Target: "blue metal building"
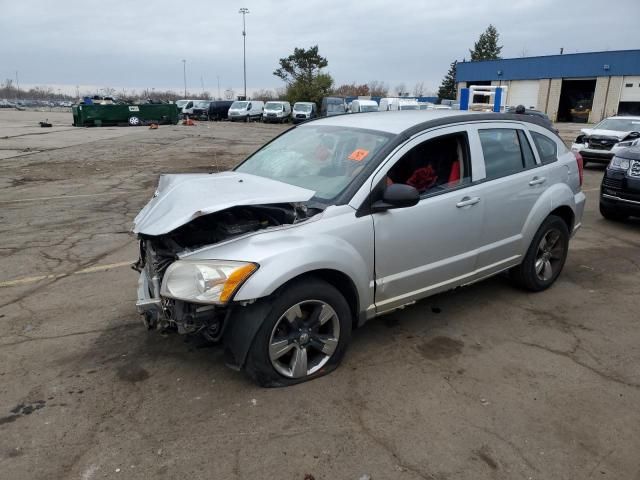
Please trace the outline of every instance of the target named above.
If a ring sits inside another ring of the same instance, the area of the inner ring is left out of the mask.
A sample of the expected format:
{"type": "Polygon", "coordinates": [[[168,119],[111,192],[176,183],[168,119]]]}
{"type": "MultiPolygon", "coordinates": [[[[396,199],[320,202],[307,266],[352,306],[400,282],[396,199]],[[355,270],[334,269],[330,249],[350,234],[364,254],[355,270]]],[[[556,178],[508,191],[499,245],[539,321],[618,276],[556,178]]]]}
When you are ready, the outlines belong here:
{"type": "Polygon", "coordinates": [[[459,62],[457,68],[458,92],[461,88],[473,85],[498,85],[506,87],[506,104],[513,106],[520,104],[543,111],[556,121],[596,122],[605,117],[618,114],[640,114],[640,49],[617,51],[595,52],[518,58],[475,62],[459,62]]]}

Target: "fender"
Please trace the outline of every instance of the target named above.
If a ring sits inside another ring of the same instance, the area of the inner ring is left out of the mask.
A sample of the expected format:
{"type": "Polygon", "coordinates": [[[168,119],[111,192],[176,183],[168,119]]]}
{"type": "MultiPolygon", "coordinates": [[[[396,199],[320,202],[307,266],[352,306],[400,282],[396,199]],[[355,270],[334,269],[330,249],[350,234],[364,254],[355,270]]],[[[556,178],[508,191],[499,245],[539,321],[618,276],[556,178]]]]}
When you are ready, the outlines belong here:
{"type": "Polygon", "coordinates": [[[566,183],[555,183],[545,190],[545,191],[536,202],[529,214],[524,225],[521,251],[523,256],[525,255],[535,234],[542,223],[552,211],[561,206],[567,206],[571,208],[575,218],[576,208],[574,194],[566,183]]]}
{"type": "Polygon", "coordinates": [[[263,232],[211,247],[186,255],[182,258],[199,259],[221,259],[256,262],[260,268],[243,284],[234,297],[234,302],[245,302],[269,296],[281,286],[296,277],[315,270],[328,269],[341,272],[351,279],[357,291],[361,310],[368,308],[373,302],[374,248],[373,222],[371,216],[356,217],[354,209],[347,205],[328,207],[322,214],[322,222],[309,221],[287,228],[263,232]]]}

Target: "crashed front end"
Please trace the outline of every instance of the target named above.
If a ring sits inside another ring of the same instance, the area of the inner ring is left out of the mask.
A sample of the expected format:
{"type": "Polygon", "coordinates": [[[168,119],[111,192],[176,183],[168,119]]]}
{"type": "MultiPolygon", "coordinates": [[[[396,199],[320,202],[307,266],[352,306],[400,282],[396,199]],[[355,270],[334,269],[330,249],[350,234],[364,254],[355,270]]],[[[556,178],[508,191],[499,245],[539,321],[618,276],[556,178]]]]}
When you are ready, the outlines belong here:
{"type": "Polygon", "coordinates": [[[585,161],[604,163],[608,163],[617,153],[626,148],[640,144],[637,132],[621,132],[590,129],[582,129],[580,133],[572,145],[571,150],[580,153],[585,161]]]}
{"type": "Polygon", "coordinates": [[[244,237],[304,220],[314,213],[303,203],[314,194],[308,190],[255,176],[230,172],[219,174],[166,175],[162,177],[154,197],[134,220],[134,230],[139,240],[139,259],[132,267],[139,272],[136,307],[148,329],[173,330],[183,334],[200,334],[208,341],[217,342],[222,338],[230,315],[236,305],[233,301],[235,294],[259,267],[256,262],[234,258],[189,260],[189,254],[217,245],[228,243],[244,237]]]}

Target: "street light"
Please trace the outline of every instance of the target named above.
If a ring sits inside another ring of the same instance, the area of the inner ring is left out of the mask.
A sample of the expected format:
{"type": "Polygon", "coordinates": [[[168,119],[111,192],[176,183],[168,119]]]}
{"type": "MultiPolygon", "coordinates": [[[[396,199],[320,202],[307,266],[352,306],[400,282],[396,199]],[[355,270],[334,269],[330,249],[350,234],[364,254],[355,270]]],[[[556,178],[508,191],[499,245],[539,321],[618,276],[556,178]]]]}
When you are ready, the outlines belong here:
{"type": "Polygon", "coordinates": [[[244,99],[247,100],[246,79],[246,32],[245,19],[245,15],[250,13],[248,8],[240,8],[239,13],[242,14],[243,20],[243,29],[242,33],[243,37],[243,60],[244,82],[244,99]]]}
{"type": "Polygon", "coordinates": [[[183,64],[183,68],[184,86],[184,97],[186,100],[187,96],[187,89],[186,70],[186,59],[184,59],[182,60],[183,64]]]}

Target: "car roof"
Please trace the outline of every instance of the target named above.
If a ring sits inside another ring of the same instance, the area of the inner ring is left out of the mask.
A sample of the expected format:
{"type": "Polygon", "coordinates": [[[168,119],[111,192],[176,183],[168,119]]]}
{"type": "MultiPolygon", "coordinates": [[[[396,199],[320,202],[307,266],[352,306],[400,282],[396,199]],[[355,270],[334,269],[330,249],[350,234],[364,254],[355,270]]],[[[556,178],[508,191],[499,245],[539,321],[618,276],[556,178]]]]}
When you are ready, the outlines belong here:
{"type": "Polygon", "coordinates": [[[523,114],[479,112],[453,110],[411,110],[407,111],[371,112],[366,112],[355,115],[344,114],[325,117],[302,124],[297,128],[304,128],[315,125],[358,128],[384,132],[397,135],[402,133],[411,134],[429,128],[462,122],[485,121],[511,121],[531,123],[550,130],[549,122],[537,116],[523,114]]]}
{"type": "Polygon", "coordinates": [[[614,116],[608,117],[604,120],[615,119],[623,119],[640,120],[640,116],[625,115],[621,115],[619,116],[614,116]]]}

